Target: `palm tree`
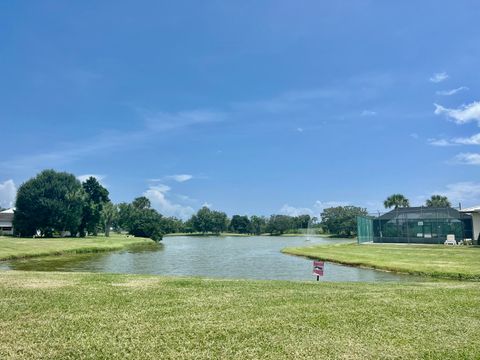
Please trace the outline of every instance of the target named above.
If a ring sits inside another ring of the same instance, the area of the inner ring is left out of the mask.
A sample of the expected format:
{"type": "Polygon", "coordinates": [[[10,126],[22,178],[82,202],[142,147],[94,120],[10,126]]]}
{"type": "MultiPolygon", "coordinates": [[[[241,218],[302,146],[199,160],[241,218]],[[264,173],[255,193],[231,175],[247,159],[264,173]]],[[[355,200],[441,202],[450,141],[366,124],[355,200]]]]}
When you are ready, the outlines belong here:
{"type": "Polygon", "coordinates": [[[404,195],[400,194],[394,194],[390,196],[384,201],[384,204],[385,208],[390,208],[395,207],[393,208],[404,207],[409,207],[409,201],[404,195]]]}
{"type": "Polygon", "coordinates": [[[450,202],[446,196],[436,195],[432,195],[431,198],[426,201],[426,206],[429,207],[451,207],[451,203],[450,202]]]}

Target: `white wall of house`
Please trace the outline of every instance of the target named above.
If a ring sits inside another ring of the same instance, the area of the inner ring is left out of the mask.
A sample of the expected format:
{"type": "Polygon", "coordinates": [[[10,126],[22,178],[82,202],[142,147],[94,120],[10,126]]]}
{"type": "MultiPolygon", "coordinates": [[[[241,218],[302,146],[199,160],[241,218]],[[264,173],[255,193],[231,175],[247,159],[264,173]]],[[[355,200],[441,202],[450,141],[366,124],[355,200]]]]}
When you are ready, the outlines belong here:
{"type": "Polygon", "coordinates": [[[480,213],[476,212],[472,212],[474,213],[471,213],[472,217],[473,229],[473,243],[478,245],[478,242],[477,242],[480,232],[480,213]]]}

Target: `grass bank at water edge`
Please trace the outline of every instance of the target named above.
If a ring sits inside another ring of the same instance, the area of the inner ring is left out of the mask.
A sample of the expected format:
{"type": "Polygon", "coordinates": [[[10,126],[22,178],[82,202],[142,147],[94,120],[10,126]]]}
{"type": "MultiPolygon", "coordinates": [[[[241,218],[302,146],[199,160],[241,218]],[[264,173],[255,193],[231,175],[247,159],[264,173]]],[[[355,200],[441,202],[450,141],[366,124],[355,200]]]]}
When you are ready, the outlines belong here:
{"type": "Polygon", "coordinates": [[[351,265],[360,266],[412,274],[444,278],[480,281],[480,247],[467,247],[463,246],[449,247],[442,245],[401,245],[379,244],[361,244],[351,243],[347,244],[327,245],[319,245],[308,247],[284,248],[282,252],[294,255],[305,256],[311,258],[351,265]]]}
{"type": "Polygon", "coordinates": [[[91,236],[83,238],[28,238],[6,237],[0,237],[0,260],[7,260],[40,256],[53,255],[57,255],[70,253],[83,253],[119,250],[129,246],[143,244],[155,244],[151,239],[130,237],[112,233],[110,237],[98,236],[91,236]]]}

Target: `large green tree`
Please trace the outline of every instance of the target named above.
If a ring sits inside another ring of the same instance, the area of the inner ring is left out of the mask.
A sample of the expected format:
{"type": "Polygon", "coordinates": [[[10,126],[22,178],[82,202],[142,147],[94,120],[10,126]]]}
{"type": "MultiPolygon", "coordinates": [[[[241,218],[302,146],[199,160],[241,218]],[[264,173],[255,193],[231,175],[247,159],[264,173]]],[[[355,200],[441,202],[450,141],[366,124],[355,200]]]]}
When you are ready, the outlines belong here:
{"type": "Polygon", "coordinates": [[[266,232],[266,227],[267,221],[265,217],[261,216],[256,216],[254,215],[250,217],[250,233],[257,235],[259,235],[266,232]]]}
{"type": "Polygon", "coordinates": [[[427,207],[451,207],[451,203],[450,202],[446,196],[438,195],[432,195],[430,199],[427,199],[426,204],[427,207]]]}
{"type": "Polygon", "coordinates": [[[292,229],[293,223],[293,219],[291,216],[285,215],[272,215],[268,221],[266,228],[267,232],[268,232],[272,235],[282,235],[288,230],[292,229]]]}
{"type": "Polygon", "coordinates": [[[204,234],[209,232],[217,234],[226,230],[228,226],[228,219],[227,215],[223,212],[216,211],[212,210],[207,207],[202,207],[197,213],[192,216],[191,221],[194,231],[203,233],[204,234]]]}
{"type": "Polygon", "coordinates": [[[18,190],[16,202],[16,209],[13,222],[16,233],[22,236],[33,236],[38,230],[43,237],[51,237],[56,232],[68,231],[74,236],[79,230],[82,218],[82,214],[86,199],[86,195],[81,183],[74,175],[64,172],[57,172],[53,170],[44,170],[35,177],[22,184],[18,190]]]}
{"type": "Polygon", "coordinates": [[[384,201],[384,204],[385,208],[390,208],[395,207],[393,208],[404,207],[409,207],[409,201],[404,195],[400,194],[394,194],[390,196],[384,201]]]}
{"type": "Polygon", "coordinates": [[[357,230],[357,216],[365,216],[368,214],[366,209],[358,207],[352,206],[339,206],[324,209],[321,215],[321,224],[329,233],[336,234],[343,236],[352,236],[356,234],[357,230]]]}
{"type": "Polygon", "coordinates": [[[86,194],[86,200],[83,212],[81,227],[81,234],[82,236],[89,233],[97,235],[101,220],[102,211],[104,204],[110,201],[109,197],[109,193],[107,189],[101,185],[95,177],[90,177],[82,183],[83,188],[86,194]]]}
{"type": "Polygon", "coordinates": [[[250,221],[248,217],[249,216],[233,215],[231,220],[230,223],[230,231],[242,234],[246,234],[250,232],[250,221]]]}
{"type": "Polygon", "coordinates": [[[305,215],[301,215],[293,217],[293,227],[295,230],[300,229],[307,229],[309,225],[312,220],[312,217],[309,215],[307,214],[303,214],[305,215]]]}
{"type": "Polygon", "coordinates": [[[121,228],[129,232],[129,234],[140,237],[147,237],[159,242],[165,233],[165,231],[162,226],[163,222],[163,217],[154,209],[150,208],[150,201],[146,202],[144,196],[136,199],[130,204],[122,203],[118,205],[119,212],[118,215],[118,223],[121,228]]]}

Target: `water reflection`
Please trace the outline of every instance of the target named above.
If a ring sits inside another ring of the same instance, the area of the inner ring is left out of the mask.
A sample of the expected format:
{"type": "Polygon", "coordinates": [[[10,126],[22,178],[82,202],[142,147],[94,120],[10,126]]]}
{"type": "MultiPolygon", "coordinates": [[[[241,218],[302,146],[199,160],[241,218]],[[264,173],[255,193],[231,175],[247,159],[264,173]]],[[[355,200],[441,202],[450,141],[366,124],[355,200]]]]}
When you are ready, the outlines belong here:
{"type": "MultiPolygon", "coordinates": [[[[312,262],[307,259],[280,253],[281,249],[288,246],[309,246],[313,244],[346,242],[352,240],[335,240],[316,237],[306,242],[304,237],[273,237],[269,236],[251,237],[168,237],[160,244],[130,247],[127,251],[92,254],[70,255],[4,262],[0,268],[20,270],[53,271],[80,271],[97,272],[191,276],[218,278],[272,279],[291,280],[314,280],[312,273],[312,262]]],[[[417,280],[417,277],[326,263],[324,281],[407,281],[417,280]]]]}

